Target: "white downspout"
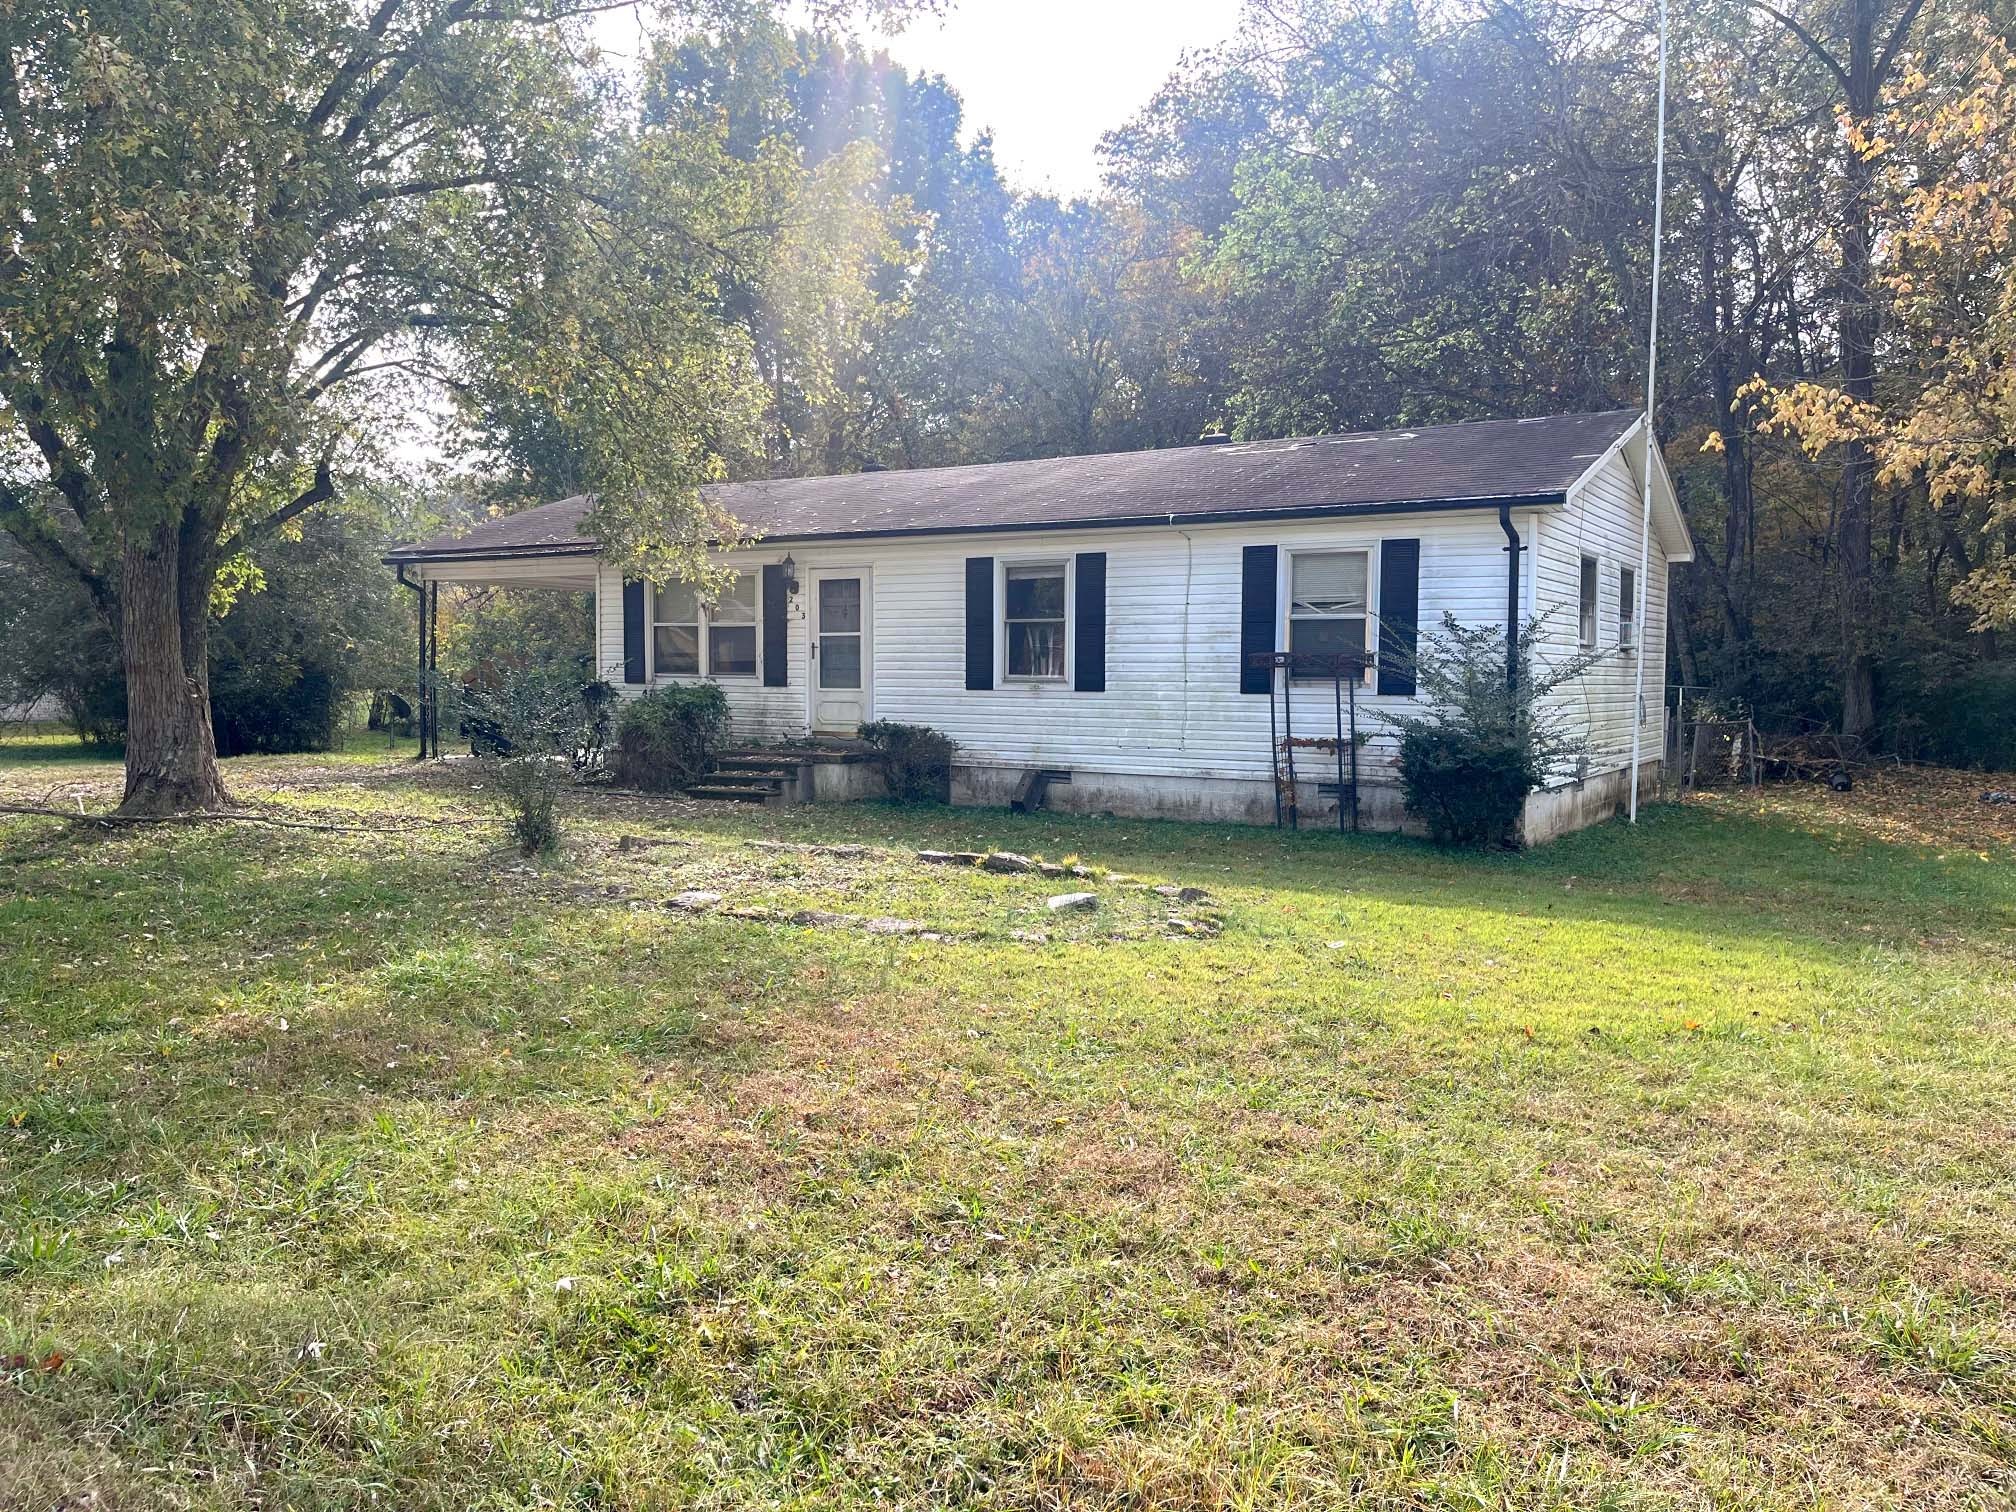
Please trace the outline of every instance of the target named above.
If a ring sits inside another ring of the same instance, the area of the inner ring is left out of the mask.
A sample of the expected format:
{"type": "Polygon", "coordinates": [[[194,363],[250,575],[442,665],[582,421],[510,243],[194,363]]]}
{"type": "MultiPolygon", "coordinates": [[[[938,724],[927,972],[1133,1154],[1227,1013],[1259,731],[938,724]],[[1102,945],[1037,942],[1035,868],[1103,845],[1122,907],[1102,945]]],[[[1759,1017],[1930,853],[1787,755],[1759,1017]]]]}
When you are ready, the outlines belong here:
{"type": "Polygon", "coordinates": [[[1646,611],[1649,594],[1649,564],[1653,501],[1654,426],[1663,217],[1664,137],[1667,100],[1668,32],[1667,0],[1659,0],[1659,62],[1651,298],[1645,395],[1641,543],[1634,612],[1636,643],[1635,696],[1630,712],[1632,724],[1630,784],[1628,812],[1629,822],[1637,823],[1639,799],[1645,684],[1646,645],[1649,638],[1646,611]]]}

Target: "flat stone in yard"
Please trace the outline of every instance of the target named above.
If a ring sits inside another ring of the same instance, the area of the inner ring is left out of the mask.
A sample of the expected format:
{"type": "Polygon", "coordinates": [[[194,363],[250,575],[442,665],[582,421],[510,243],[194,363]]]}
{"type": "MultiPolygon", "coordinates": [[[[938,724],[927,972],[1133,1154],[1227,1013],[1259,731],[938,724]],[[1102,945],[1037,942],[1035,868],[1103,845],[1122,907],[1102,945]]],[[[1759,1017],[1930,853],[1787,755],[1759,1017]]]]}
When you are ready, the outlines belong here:
{"type": "Polygon", "coordinates": [[[852,922],[849,916],[825,910],[809,909],[801,909],[789,915],[789,922],[798,925],[825,926],[841,925],[852,922]]]}
{"type": "Polygon", "coordinates": [[[877,917],[868,919],[863,926],[866,932],[879,935],[905,935],[926,933],[926,926],[918,922],[890,917],[877,917]]]}
{"type": "Polygon", "coordinates": [[[1014,853],[1004,852],[995,852],[987,855],[980,864],[984,870],[1000,873],[1025,873],[1035,869],[1037,864],[1028,857],[1014,853]]]}
{"type": "Polygon", "coordinates": [[[1048,899],[1048,908],[1054,912],[1070,910],[1090,910],[1098,908],[1098,899],[1096,894],[1089,892],[1079,892],[1056,895],[1048,899]]]}
{"type": "Polygon", "coordinates": [[[921,850],[915,853],[917,859],[926,863],[952,865],[977,865],[985,859],[982,853],[970,852],[949,852],[934,850],[921,850]]]}
{"type": "Polygon", "coordinates": [[[665,905],[668,909],[691,912],[703,912],[718,906],[722,901],[723,895],[717,892],[695,890],[680,893],[668,899],[665,905]]]}

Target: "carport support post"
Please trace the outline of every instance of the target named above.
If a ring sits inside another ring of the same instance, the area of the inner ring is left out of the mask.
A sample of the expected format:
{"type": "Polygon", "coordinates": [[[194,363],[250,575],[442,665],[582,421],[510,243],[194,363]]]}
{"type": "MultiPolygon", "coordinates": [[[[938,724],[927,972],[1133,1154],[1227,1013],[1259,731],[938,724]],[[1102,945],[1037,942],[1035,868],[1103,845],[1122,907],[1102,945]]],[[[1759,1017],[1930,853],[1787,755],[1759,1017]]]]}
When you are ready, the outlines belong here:
{"type": "Polygon", "coordinates": [[[416,671],[415,698],[411,712],[415,730],[419,737],[419,746],[415,760],[424,760],[426,755],[426,737],[425,714],[427,633],[427,588],[425,582],[413,583],[406,578],[406,568],[402,562],[397,571],[402,585],[412,588],[416,595],[416,671]]]}
{"type": "Polygon", "coordinates": [[[438,760],[440,754],[438,694],[438,616],[439,582],[429,581],[427,588],[424,705],[425,710],[422,755],[430,754],[438,760]]]}

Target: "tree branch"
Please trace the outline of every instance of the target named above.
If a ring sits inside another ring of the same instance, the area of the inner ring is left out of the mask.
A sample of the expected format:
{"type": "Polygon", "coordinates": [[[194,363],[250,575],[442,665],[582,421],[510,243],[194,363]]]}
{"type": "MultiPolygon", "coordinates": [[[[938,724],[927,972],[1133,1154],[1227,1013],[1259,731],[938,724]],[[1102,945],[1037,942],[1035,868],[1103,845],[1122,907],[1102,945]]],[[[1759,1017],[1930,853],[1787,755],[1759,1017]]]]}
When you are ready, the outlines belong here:
{"type": "Polygon", "coordinates": [[[216,561],[227,561],[279,529],[296,517],[334,497],[335,489],[332,469],[333,447],[317,461],[313,482],[286,504],[260,520],[245,526],[217,548],[216,561]]]}
{"type": "Polygon", "coordinates": [[[1922,10],[1923,0],[1910,0],[1880,53],[1875,73],[1875,78],[1879,87],[1888,76],[1897,54],[1903,45],[1913,24],[1922,10]]]}
{"type": "Polygon", "coordinates": [[[1811,55],[1826,66],[1840,84],[1845,95],[1852,99],[1854,95],[1854,88],[1848,73],[1825,46],[1795,19],[1763,0],[1750,0],[1754,6],[1776,20],[1802,42],[1811,55]]]}
{"type": "Polygon", "coordinates": [[[48,415],[43,398],[32,385],[18,385],[10,381],[20,369],[19,355],[7,344],[0,341],[0,381],[5,383],[7,398],[20,417],[24,428],[42,455],[54,486],[69,504],[80,525],[88,528],[95,508],[90,477],[48,415]]]}
{"type": "Polygon", "coordinates": [[[366,25],[363,44],[341,65],[304,121],[304,129],[307,134],[318,132],[332,117],[351,87],[356,83],[378,55],[372,45],[385,34],[407,0],[382,0],[381,5],[366,25]]]}
{"type": "Polygon", "coordinates": [[[106,578],[91,567],[28,501],[12,488],[0,484],[0,527],[40,564],[60,575],[68,575],[80,583],[110,623],[116,623],[117,601],[106,578]]]}

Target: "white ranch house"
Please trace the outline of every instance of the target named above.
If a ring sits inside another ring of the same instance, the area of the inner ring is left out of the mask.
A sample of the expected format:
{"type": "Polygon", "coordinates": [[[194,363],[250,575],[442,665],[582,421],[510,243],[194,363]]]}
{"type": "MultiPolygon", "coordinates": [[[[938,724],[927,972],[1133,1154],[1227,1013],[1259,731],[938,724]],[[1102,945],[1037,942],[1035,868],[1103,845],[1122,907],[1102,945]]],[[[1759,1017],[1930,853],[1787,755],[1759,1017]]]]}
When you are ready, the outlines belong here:
{"type": "MultiPolygon", "coordinates": [[[[627,582],[582,529],[589,501],[570,498],[398,551],[387,558],[409,582],[514,584],[594,591],[600,672],[629,695],[663,683],[713,678],[732,707],[734,739],[763,749],[741,763],[774,771],[779,797],[854,796],[862,771],[819,760],[818,747],[877,719],[933,726],[959,742],[954,802],[1006,804],[1039,772],[1054,774],[1043,800],[1057,810],[1274,822],[1285,672],[1254,664],[1269,652],[1362,653],[1369,662],[1356,686],[1359,822],[1373,829],[1402,823],[1391,738],[1374,716],[1416,696],[1405,660],[1417,632],[1450,614],[1471,625],[1549,614],[1542,661],[1604,653],[1564,694],[1590,734],[1589,769],[1529,798],[1524,828],[1533,842],[1612,815],[1626,793],[1635,714],[1648,776],[1662,750],[1668,565],[1692,560],[1692,544],[1656,447],[1649,449],[1654,508],[1643,626],[1633,623],[1645,447],[1641,414],[1620,411],[1313,438],[716,486],[710,497],[758,538],[717,560],[738,571],[734,589],[709,606],[684,585],[627,582]],[[1634,698],[1635,638],[1645,636],[1645,707],[1634,698]]],[[[1302,823],[1336,823],[1341,801],[1334,749],[1336,688],[1329,673],[1289,684],[1302,823]]]]}

